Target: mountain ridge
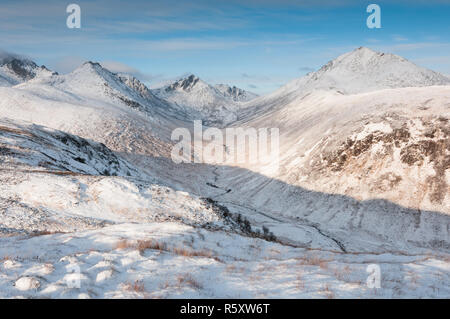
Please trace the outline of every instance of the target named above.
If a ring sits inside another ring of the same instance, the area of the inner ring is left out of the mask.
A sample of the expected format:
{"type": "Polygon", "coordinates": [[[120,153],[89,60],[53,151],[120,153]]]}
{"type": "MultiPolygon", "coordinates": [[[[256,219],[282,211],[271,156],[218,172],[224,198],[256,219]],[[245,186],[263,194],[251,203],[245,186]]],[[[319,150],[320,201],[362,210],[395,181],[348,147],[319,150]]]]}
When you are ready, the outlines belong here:
{"type": "Polygon", "coordinates": [[[189,74],[161,88],[152,90],[156,96],[169,102],[177,108],[179,108],[189,115],[189,113],[194,113],[194,116],[189,116],[189,120],[202,120],[207,125],[212,125],[223,126],[237,120],[237,111],[242,103],[253,95],[241,89],[221,86],[217,87],[206,83],[197,76],[193,74],[189,74]]]}
{"type": "Polygon", "coordinates": [[[50,76],[56,74],[56,72],[51,71],[44,66],[39,66],[31,60],[13,55],[8,55],[0,57],[0,86],[13,86],[41,76],[50,76]]]}
{"type": "Polygon", "coordinates": [[[378,52],[365,47],[359,47],[353,51],[343,54],[327,63],[318,70],[303,77],[295,80],[285,86],[297,87],[304,90],[330,89],[339,91],[345,94],[355,94],[390,88],[415,87],[450,84],[450,79],[439,73],[419,66],[400,56],[394,54],[378,52]]]}

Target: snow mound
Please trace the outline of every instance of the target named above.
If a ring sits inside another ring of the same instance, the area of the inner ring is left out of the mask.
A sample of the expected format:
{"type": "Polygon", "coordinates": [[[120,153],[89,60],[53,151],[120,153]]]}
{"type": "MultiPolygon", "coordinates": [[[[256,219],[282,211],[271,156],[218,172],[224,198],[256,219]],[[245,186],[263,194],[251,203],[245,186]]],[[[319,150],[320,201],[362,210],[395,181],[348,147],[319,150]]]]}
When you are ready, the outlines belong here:
{"type": "Polygon", "coordinates": [[[20,277],[15,283],[15,287],[19,290],[24,291],[31,290],[35,290],[39,288],[40,286],[40,282],[36,278],[30,277],[20,277]]]}

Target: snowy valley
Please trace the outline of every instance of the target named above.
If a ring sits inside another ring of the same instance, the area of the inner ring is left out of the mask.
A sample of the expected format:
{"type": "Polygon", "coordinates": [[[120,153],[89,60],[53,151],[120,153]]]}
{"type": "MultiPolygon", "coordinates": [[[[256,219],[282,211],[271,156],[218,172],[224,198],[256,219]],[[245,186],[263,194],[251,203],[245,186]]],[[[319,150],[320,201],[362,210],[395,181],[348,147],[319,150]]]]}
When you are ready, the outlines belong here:
{"type": "Polygon", "coordinates": [[[132,75],[111,72],[98,63],[87,61],[69,74],[57,74],[28,60],[14,56],[1,58],[0,68],[0,297],[105,298],[450,298],[450,79],[436,72],[422,68],[396,55],[359,48],[335,59],[318,70],[291,82],[269,95],[260,96],[228,84],[210,85],[193,74],[153,91],[132,75]],[[171,158],[173,130],[180,127],[192,129],[194,120],[201,120],[205,127],[280,128],[280,170],[275,171],[271,165],[174,163],[171,158]],[[377,265],[381,270],[380,288],[371,288],[366,283],[369,265],[377,265]]]}

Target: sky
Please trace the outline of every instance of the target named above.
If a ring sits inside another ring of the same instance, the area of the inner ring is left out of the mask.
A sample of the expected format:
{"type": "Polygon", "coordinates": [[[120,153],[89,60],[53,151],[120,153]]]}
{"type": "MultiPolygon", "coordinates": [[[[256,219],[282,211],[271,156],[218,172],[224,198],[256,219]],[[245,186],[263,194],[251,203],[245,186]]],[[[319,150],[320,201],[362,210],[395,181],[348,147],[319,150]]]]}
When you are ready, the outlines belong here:
{"type": "Polygon", "coordinates": [[[0,50],[23,55],[60,73],[68,73],[87,60],[96,61],[115,72],[131,73],[151,87],[157,87],[191,72],[211,84],[226,83],[260,94],[270,93],[290,81],[318,68],[340,55],[361,46],[365,46],[378,51],[398,54],[419,65],[450,75],[450,0],[374,0],[370,1],[348,0],[306,0],[302,1],[272,0],[187,1],[159,0],[98,0],[80,1],[42,0],[38,1],[0,0],[0,50]],[[381,9],[381,29],[369,29],[366,24],[367,16],[366,7],[372,3],[378,4],[381,9]],[[69,29],[66,24],[67,17],[66,8],[71,3],[77,3],[81,9],[81,28],[69,29]]]}

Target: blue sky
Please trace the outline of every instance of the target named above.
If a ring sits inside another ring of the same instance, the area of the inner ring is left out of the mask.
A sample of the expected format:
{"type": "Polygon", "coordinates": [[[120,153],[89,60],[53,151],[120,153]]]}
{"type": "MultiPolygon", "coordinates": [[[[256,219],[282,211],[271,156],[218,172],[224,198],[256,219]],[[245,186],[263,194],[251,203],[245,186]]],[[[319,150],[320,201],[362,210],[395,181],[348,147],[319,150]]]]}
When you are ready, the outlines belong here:
{"type": "Polygon", "coordinates": [[[322,0],[290,1],[278,0],[178,1],[166,0],[162,1],[142,0],[138,1],[98,0],[80,1],[43,0],[37,1],[2,0],[0,4],[0,50],[27,55],[36,61],[62,73],[68,72],[86,60],[97,61],[116,71],[123,71],[132,73],[149,85],[153,87],[187,73],[194,73],[209,83],[223,83],[232,84],[262,94],[270,92],[289,81],[316,69],[337,56],[361,46],[366,46],[379,51],[399,54],[418,64],[450,75],[450,0],[373,1],[345,0],[322,0]],[[366,7],[372,2],[381,6],[382,29],[368,29],[366,25],[366,7]],[[77,3],[81,8],[81,29],[68,29],[66,25],[66,8],[69,3],[77,3]]]}

